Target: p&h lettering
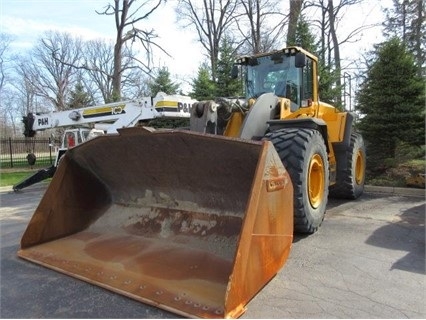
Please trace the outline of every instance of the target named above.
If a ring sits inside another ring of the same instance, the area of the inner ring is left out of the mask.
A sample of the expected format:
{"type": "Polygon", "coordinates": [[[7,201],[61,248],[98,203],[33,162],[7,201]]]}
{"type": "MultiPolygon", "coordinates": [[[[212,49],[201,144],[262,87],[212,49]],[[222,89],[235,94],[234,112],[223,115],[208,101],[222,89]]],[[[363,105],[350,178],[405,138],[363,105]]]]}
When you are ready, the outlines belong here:
{"type": "Polygon", "coordinates": [[[49,124],[48,118],[47,117],[45,118],[39,118],[38,121],[38,125],[41,126],[45,126],[49,124]]]}

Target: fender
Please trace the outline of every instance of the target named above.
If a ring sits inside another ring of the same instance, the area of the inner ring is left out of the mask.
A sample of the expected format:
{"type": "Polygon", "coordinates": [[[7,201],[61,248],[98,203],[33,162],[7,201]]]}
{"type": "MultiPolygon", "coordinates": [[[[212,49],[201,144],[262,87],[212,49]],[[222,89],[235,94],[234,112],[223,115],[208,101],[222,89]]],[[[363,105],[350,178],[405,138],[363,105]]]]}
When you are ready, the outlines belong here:
{"type": "MultiPolygon", "coordinates": [[[[329,152],[327,126],[325,121],[319,118],[298,118],[300,119],[280,120],[271,120],[267,122],[269,125],[269,132],[287,128],[306,128],[318,130],[321,134],[324,140],[325,144],[327,148],[327,152],[329,152]]],[[[345,140],[346,138],[346,131],[345,133],[345,140]]],[[[350,134],[349,137],[350,140],[350,134]]]]}

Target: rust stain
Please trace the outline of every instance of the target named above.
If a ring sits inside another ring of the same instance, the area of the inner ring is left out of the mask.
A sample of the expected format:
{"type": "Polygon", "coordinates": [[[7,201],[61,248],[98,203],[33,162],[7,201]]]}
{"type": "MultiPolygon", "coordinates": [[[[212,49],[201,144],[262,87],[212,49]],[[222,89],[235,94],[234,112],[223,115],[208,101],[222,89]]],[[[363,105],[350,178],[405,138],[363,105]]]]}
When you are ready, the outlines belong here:
{"type": "Polygon", "coordinates": [[[168,228],[173,235],[179,234],[195,236],[207,236],[213,234],[221,235],[229,237],[238,235],[242,224],[242,218],[235,216],[223,214],[223,215],[177,209],[157,207],[151,207],[149,210],[150,213],[155,212],[155,214],[143,214],[142,211],[133,215],[126,224],[124,228],[128,233],[147,236],[151,235],[155,235],[159,233],[166,238],[168,234],[165,229],[168,228]]]}
{"type": "Polygon", "coordinates": [[[144,274],[151,277],[172,280],[199,279],[226,284],[229,276],[232,270],[232,261],[224,259],[206,251],[195,249],[191,247],[187,248],[177,245],[172,242],[160,241],[155,241],[139,236],[116,236],[89,242],[84,249],[85,253],[89,255],[92,259],[100,260],[106,263],[119,262],[126,270],[137,273],[144,274]]]}
{"type": "Polygon", "coordinates": [[[134,271],[141,271],[146,274],[155,277],[171,280],[176,280],[199,279],[218,283],[227,284],[232,268],[232,261],[228,261],[208,253],[197,250],[182,248],[169,248],[162,250],[157,250],[154,252],[143,254],[138,257],[135,264],[127,264],[125,268],[134,271]],[[138,266],[142,266],[140,270],[135,270],[138,266]]]}
{"type": "Polygon", "coordinates": [[[134,256],[147,249],[151,245],[147,242],[140,241],[129,236],[117,236],[113,237],[109,237],[105,239],[101,239],[90,242],[85,246],[84,251],[90,256],[95,259],[105,261],[103,262],[116,261],[121,261],[130,257],[134,256]]]}
{"type": "Polygon", "coordinates": [[[101,235],[99,233],[93,232],[89,232],[85,231],[87,232],[81,232],[74,235],[73,237],[77,240],[86,241],[84,242],[89,241],[97,238],[101,235]]]}

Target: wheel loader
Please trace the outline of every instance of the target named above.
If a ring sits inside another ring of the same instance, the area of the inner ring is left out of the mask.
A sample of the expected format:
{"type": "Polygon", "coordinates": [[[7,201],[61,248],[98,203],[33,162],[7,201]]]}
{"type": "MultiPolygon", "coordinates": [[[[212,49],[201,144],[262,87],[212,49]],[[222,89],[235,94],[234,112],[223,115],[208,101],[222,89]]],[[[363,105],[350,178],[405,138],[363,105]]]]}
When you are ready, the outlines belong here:
{"type": "Polygon", "coordinates": [[[365,149],[362,138],[353,128],[354,116],[319,101],[318,92],[317,58],[297,46],[268,53],[239,58],[233,70],[234,77],[240,75],[245,84],[245,98],[222,98],[194,103],[191,110],[190,130],[152,130],[148,128],[131,128],[119,130],[118,134],[101,136],[75,147],[65,154],[21,240],[20,257],[138,300],[187,317],[208,318],[235,318],[243,314],[249,301],[269,282],[285,263],[290,251],[294,232],[314,233],[323,221],[328,195],[352,199],[363,193],[365,169],[365,149]]]}

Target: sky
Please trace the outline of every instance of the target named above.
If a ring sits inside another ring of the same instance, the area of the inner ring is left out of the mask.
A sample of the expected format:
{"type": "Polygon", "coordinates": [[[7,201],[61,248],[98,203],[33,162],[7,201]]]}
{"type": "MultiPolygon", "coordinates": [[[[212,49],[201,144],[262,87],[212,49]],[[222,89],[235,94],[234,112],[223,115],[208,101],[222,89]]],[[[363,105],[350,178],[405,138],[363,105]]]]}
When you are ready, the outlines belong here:
{"type": "MultiPolygon", "coordinates": [[[[45,31],[52,30],[70,33],[85,40],[98,39],[109,39],[114,40],[116,31],[113,16],[98,15],[96,11],[103,11],[109,0],[0,0],[0,32],[4,32],[12,35],[14,39],[11,46],[12,51],[21,52],[31,48],[36,41],[45,31]]],[[[179,27],[175,21],[174,4],[175,0],[169,0],[167,4],[154,12],[146,24],[146,29],[153,28],[159,37],[156,41],[169,53],[170,57],[158,51],[154,61],[155,66],[167,66],[172,74],[176,75],[182,81],[191,81],[205,57],[201,53],[201,48],[194,37],[195,33],[190,33],[186,30],[179,27]]]]}
{"type": "MultiPolygon", "coordinates": [[[[98,15],[94,10],[101,11],[108,4],[109,0],[0,0],[0,32],[11,34],[14,38],[11,49],[17,53],[31,48],[37,39],[44,31],[53,30],[70,33],[88,40],[97,38],[114,39],[115,33],[114,21],[112,16],[98,15]]],[[[176,76],[180,82],[190,82],[196,75],[199,65],[206,60],[201,46],[197,41],[195,28],[182,28],[179,24],[174,10],[177,0],[168,0],[167,4],[154,12],[149,20],[145,21],[146,28],[153,28],[159,37],[158,42],[172,57],[168,57],[158,51],[154,60],[155,66],[167,66],[172,75],[176,76]]],[[[383,19],[382,7],[393,5],[391,0],[365,0],[363,6],[351,7],[350,11],[345,12],[339,27],[341,40],[358,25],[366,24],[381,23],[383,19]]],[[[353,59],[372,49],[372,45],[382,40],[380,26],[364,32],[355,43],[345,45],[342,49],[342,58],[347,59],[353,59]]],[[[288,0],[283,0],[281,5],[284,13],[288,8],[288,0]]]]}

